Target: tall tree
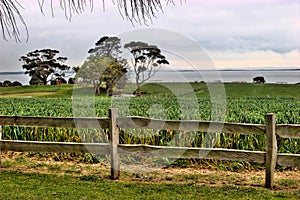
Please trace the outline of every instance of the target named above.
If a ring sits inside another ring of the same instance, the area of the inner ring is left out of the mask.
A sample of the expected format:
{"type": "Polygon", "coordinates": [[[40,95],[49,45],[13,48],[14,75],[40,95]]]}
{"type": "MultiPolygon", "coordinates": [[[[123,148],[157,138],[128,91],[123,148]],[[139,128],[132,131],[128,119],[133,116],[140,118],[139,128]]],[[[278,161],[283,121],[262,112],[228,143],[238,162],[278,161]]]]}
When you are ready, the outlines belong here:
{"type": "MultiPolygon", "coordinates": [[[[175,4],[174,0],[112,0],[113,4],[117,7],[122,17],[128,20],[133,23],[135,22],[142,23],[147,23],[150,19],[150,22],[158,11],[162,11],[162,1],[165,1],[167,5],[171,3],[171,4],[175,4]]],[[[18,23],[22,23],[25,28],[28,36],[28,32],[26,24],[21,13],[20,12],[20,8],[24,8],[20,5],[19,0],[0,0],[0,23],[1,25],[3,38],[6,39],[8,35],[10,37],[15,37],[16,41],[20,41],[19,37],[20,33],[18,23]]],[[[67,18],[71,19],[73,13],[79,14],[83,12],[87,6],[93,7],[93,2],[96,0],[56,0],[59,4],[61,9],[63,10],[67,18]]],[[[38,3],[42,13],[45,2],[44,0],[38,0],[38,3]]],[[[53,7],[53,0],[51,0],[50,3],[52,14],[54,16],[53,7]]],[[[105,0],[98,0],[103,4],[104,9],[105,0]]]]}
{"type": "Polygon", "coordinates": [[[108,57],[114,59],[120,60],[120,59],[119,55],[122,53],[120,49],[122,47],[121,44],[121,39],[117,37],[113,37],[103,36],[95,43],[95,47],[90,49],[88,52],[91,55],[89,56],[98,57],[108,57]]]}
{"type": "Polygon", "coordinates": [[[120,79],[126,74],[127,70],[127,61],[119,56],[122,53],[120,49],[121,47],[120,39],[117,37],[113,37],[103,36],[95,43],[95,47],[89,50],[88,53],[90,54],[80,69],[78,73],[78,77],[80,77],[84,79],[88,79],[94,81],[95,90],[98,95],[100,94],[100,86],[104,81],[106,89],[105,89],[108,96],[111,96],[113,92],[113,89],[120,79]]]}
{"type": "Polygon", "coordinates": [[[161,54],[161,50],[156,46],[154,45],[150,45],[147,43],[138,41],[138,42],[133,41],[124,45],[124,48],[128,49],[132,55],[133,56],[132,63],[135,75],[135,80],[137,88],[137,92],[138,96],[141,96],[141,91],[140,89],[142,84],[151,78],[165,65],[169,64],[165,56],[161,54]]]}
{"type": "Polygon", "coordinates": [[[42,84],[46,85],[48,81],[48,77],[54,73],[61,70],[69,70],[67,69],[71,68],[63,63],[68,59],[65,57],[56,57],[59,52],[58,50],[48,49],[43,49],[41,50],[36,50],[28,53],[24,56],[20,57],[19,61],[23,62],[22,68],[26,70],[24,74],[29,74],[29,76],[34,77],[39,79],[44,83],[42,84]]]}

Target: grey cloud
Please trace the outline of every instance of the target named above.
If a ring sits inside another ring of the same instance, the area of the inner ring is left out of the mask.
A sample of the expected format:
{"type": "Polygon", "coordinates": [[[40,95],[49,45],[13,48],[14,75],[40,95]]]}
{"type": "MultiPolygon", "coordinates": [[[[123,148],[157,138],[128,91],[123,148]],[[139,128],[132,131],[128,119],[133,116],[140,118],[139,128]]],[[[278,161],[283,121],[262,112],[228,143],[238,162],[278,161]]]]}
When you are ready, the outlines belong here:
{"type": "MultiPolygon", "coordinates": [[[[133,27],[130,22],[123,20],[115,9],[106,9],[105,12],[96,10],[92,13],[86,12],[80,16],[74,15],[71,22],[65,19],[62,13],[58,12],[53,19],[49,13],[43,16],[38,9],[28,8],[23,12],[29,29],[30,42],[16,45],[13,40],[6,42],[1,40],[0,43],[1,52],[0,57],[0,69],[9,67],[11,71],[17,71],[21,70],[18,60],[19,56],[23,55],[32,50],[48,47],[59,49],[62,54],[68,57],[71,65],[80,65],[87,56],[87,52],[102,35],[119,35],[124,32],[141,28],[150,28],[154,27],[171,30],[184,35],[199,45],[210,51],[273,51],[279,53],[285,53],[296,49],[300,50],[300,42],[299,38],[300,28],[299,22],[300,14],[299,9],[300,5],[300,1],[266,1],[262,0],[260,1],[218,1],[218,4],[214,1],[187,1],[181,5],[171,6],[166,6],[163,13],[158,13],[156,18],[153,19],[153,23],[148,26],[136,24],[133,27]]],[[[193,52],[194,44],[189,45],[174,38],[170,38],[166,41],[159,35],[152,35],[148,32],[149,36],[147,42],[155,44],[162,44],[161,48],[164,48],[164,43],[173,49],[178,49],[193,52]]],[[[131,39],[137,40],[138,36],[131,39]]]]}
{"type": "Polygon", "coordinates": [[[300,50],[300,45],[292,41],[288,41],[287,39],[281,39],[264,38],[260,38],[256,37],[256,38],[251,37],[249,38],[231,38],[217,39],[211,40],[199,41],[199,43],[203,45],[206,49],[211,50],[215,50],[219,51],[221,50],[226,51],[226,50],[247,52],[248,51],[272,51],[278,53],[286,53],[296,49],[296,50],[300,50]]]}
{"type": "Polygon", "coordinates": [[[162,23],[166,27],[171,27],[175,30],[179,30],[184,33],[194,38],[207,49],[214,50],[247,51],[262,50],[268,50],[280,53],[284,53],[296,49],[300,49],[300,41],[298,35],[300,31],[300,26],[297,25],[300,18],[300,11],[299,13],[300,2],[294,1],[243,1],[239,2],[229,1],[222,3],[210,3],[198,4],[189,8],[184,7],[182,11],[180,6],[168,11],[173,13],[166,17],[172,16],[167,21],[174,21],[170,24],[162,23]],[[177,13],[185,13],[183,16],[177,13]]]}

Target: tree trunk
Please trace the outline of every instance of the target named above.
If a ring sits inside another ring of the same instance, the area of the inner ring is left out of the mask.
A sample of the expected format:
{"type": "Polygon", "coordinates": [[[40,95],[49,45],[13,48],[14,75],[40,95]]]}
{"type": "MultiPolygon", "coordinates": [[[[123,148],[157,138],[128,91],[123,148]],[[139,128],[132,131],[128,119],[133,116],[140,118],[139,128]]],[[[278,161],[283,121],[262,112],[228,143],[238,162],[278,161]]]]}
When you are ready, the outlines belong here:
{"type": "Polygon", "coordinates": [[[46,79],[42,79],[43,84],[46,85],[47,85],[47,80],[46,79]]]}
{"type": "Polygon", "coordinates": [[[137,91],[136,96],[142,96],[141,89],[141,85],[139,81],[137,80],[139,79],[136,79],[137,91]]]}
{"type": "Polygon", "coordinates": [[[100,95],[100,85],[97,85],[95,88],[95,95],[96,93],[99,97],[100,95]]]}
{"type": "Polygon", "coordinates": [[[113,89],[112,88],[108,88],[107,91],[107,96],[112,96],[113,94],[113,89]]]}
{"type": "Polygon", "coordinates": [[[112,86],[107,86],[106,89],[106,95],[108,96],[112,96],[113,92],[113,90],[112,86]]]}
{"type": "Polygon", "coordinates": [[[113,94],[113,88],[115,84],[116,80],[108,80],[110,81],[106,81],[106,95],[108,96],[112,96],[113,94]]]}
{"type": "Polygon", "coordinates": [[[137,96],[140,96],[138,97],[142,96],[141,90],[141,86],[138,86],[137,91],[137,96]]]}

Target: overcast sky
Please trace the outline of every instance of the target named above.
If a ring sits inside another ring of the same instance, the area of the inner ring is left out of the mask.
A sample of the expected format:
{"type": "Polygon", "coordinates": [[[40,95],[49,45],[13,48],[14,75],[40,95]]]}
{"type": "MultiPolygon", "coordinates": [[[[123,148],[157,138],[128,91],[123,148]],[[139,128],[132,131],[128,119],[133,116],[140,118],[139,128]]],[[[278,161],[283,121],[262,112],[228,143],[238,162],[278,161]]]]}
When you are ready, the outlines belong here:
{"type": "MultiPolygon", "coordinates": [[[[66,19],[63,12],[58,7],[54,9],[55,18],[51,16],[50,6],[44,5],[44,16],[40,11],[37,1],[29,0],[19,0],[23,8],[21,12],[29,29],[29,41],[25,42],[24,36],[21,43],[16,43],[13,38],[7,41],[1,40],[0,45],[1,50],[0,57],[0,71],[22,71],[22,63],[18,61],[19,57],[29,52],[37,49],[50,48],[60,50],[60,56],[68,56],[68,64],[72,66],[80,66],[87,56],[87,51],[94,46],[95,42],[104,35],[113,36],[129,35],[136,32],[140,29],[156,30],[165,29],[197,43],[198,47],[204,50],[218,69],[224,68],[249,67],[300,67],[300,0],[217,0],[213,1],[191,0],[173,5],[164,5],[164,13],[157,13],[157,17],[148,26],[136,24],[133,26],[130,22],[123,19],[114,5],[107,2],[104,12],[100,3],[95,3],[93,12],[88,9],[82,14],[73,16],[71,22],[66,19]]],[[[169,39],[168,35],[158,38],[159,33],[147,36],[157,42],[159,47],[164,43],[164,38],[169,39]]],[[[196,58],[197,50],[190,49],[191,54],[196,58]]],[[[179,67],[178,62],[174,57],[173,67],[179,67]]],[[[177,42],[179,47],[185,39],[177,42]]],[[[174,49],[165,49],[171,51],[174,49]]]]}

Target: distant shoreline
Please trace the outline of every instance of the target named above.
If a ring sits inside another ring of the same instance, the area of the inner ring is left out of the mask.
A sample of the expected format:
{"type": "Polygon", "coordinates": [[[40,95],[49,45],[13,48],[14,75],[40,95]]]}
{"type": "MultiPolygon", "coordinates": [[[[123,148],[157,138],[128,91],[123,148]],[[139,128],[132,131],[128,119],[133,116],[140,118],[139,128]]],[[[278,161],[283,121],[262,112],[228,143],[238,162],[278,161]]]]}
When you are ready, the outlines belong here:
{"type": "MultiPolygon", "coordinates": [[[[214,72],[231,71],[300,71],[300,68],[296,68],[297,67],[293,68],[257,68],[253,68],[247,69],[243,68],[231,69],[230,68],[228,69],[224,68],[226,69],[162,69],[159,71],[166,72],[170,71],[175,72],[173,71],[182,72],[188,72],[199,71],[210,72],[208,71],[214,72]]],[[[0,72],[0,75],[11,75],[24,74],[25,76],[25,72],[23,71],[17,71],[13,72],[8,71],[4,72],[0,72]]],[[[68,72],[71,73],[75,73],[72,71],[68,72]]]]}
{"type": "MultiPolygon", "coordinates": [[[[17,71],[13,72],[7,71],[5,72],[0,72],[0,75],[17,75],[24,74],[25,76],[25,71],[17,71]]],[[[70,73],[76,73],[73,71],[65,71],[63,72],[70,73]]]]}
{"type": "MultiPolygon", "coordinates": [[[[243,69],[239,68],[237,69],[177,69],[173,71],[177,71],[184,72],[203,71],[208,71],[214,72],[214,71],[218,72],[231,71],[300,71],[300,68],[263,68],[261,69],[257,68],[243,69]]],[[[172,71],[174,70],[170,70],[166,69],[168,70],[161,70],[164,71],[172,71]]]]}
{"type": "Polygon", "coordinates": [[[10,75],[23,74],[25,75],[25,72],[19,71],[17,72],[0,72],[0,75],[10,75]]]}
{"type": "MultiPolygon", "coordinates": [[[[194,69],[163,69],[158,72],[155,76],[151,78],[148,82],[202,82],[200,81],[209,82],[253,82],[253,78],[257,76],[263,76],[267,83],[278,83],[293,84],[300,83],[300,68],[294,67],[289,67],[285,68],[272,68],[256,69],[252,68],[242,69],[213,69],[209,70],[201,69],[200,70],[194,69]]],[[[0,82],[4,82],[6,80],[17,81],[26,86],[29,82],[31,77],[23,71],[19,71],[15,72],[0,72],[0,82]]],[[[129,81],[134,82],[134,72],[130,70],[128,72],[129,77],[129,81]]],[[[76,73],[65,72],[67,76],[66,78],[70,77],[76,73]]]]}

